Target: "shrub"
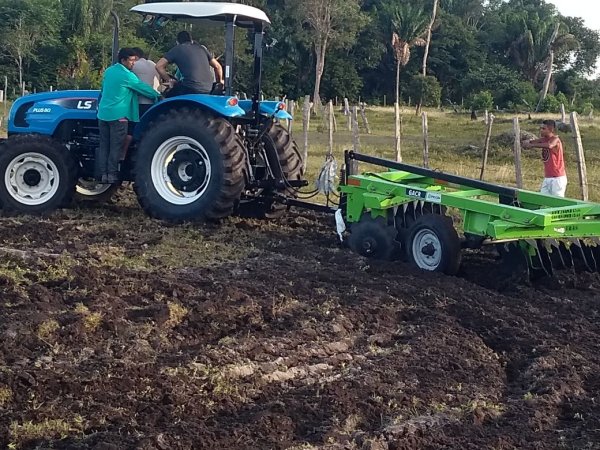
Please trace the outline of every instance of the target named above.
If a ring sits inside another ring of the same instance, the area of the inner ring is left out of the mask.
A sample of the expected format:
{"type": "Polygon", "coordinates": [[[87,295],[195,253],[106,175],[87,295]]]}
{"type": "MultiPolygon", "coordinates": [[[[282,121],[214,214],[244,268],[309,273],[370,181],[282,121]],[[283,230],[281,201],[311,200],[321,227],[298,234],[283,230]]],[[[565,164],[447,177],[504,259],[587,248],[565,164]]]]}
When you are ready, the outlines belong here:
{"type": "Polygon", "coordinates": [[[411,80],[408,87],[408,93],[415,103],[415,104],[423,106],[439,106],[441,101],[441,85],[435,77],[429,76],[416,75],[411,80]]]}
{"type": "Polygon", "coordinates": [[[470,99],[469,104],[470,108],[474,111],[481,110],[491,110],[493,106],[494,100],[492,93],[489,91],[485,90],[473,95],[470,99]]]}

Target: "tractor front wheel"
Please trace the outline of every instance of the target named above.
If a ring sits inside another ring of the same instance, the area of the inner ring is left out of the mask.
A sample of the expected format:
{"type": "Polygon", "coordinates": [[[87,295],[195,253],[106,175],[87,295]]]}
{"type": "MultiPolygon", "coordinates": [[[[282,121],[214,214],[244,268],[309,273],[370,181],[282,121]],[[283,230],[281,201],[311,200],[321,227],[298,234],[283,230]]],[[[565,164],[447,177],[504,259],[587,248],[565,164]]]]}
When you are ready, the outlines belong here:
{"type": "Polygon", "coordinates": [[[450,217],[436,214],[427,214],[419,217],[408,230],[404,247],[410,263],[420,269],[428,271],[442,272],[448,275],[455,275],[459,272],[461,257],[461,249],[460,240],[450,217]]]}
{"type": "Polygon", "coordinates": [[[245,154],[241,140],[230,123],[221,118],[217,118],[199,110],[173,109],[150,124],[140,143],[134,161],[134,190],[143,209],[152,217],[173,222],[215,220],[229,216],[238,202],[245,183],[245,154]]]}
{"type": "Polygon", "coordinates": [[[77,166],[75,160],[66,147],[47,137],[32,135],[11,137],[0,146],[0,203],[5,210],[23,213],[45,213],[69,203],[75,190],[77,166]]]}

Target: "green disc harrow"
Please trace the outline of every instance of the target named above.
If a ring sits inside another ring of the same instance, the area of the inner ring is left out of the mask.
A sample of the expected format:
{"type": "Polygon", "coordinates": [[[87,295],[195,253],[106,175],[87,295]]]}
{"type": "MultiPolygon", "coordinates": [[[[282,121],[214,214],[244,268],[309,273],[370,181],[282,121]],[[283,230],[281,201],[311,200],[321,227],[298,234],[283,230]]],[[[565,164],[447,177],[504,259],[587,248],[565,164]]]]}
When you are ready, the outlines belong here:
{"type": "Polygon", "coordinates": [[[344,221],[350,232],[348,242],[351,249],[363,255],[384,259],[403,257],[418,268],[455,275],[459,270],[462,249],[495,245],[508,271],[526,271],[531,277],[552,276],[558,270],[600,272],[600,204],[544,195],[539,193],[502,186],[352,152],[346,152],[346,170],[339,188],[344,221]],[[358,161],[385,168],[389,171],[354,174],[351,169],[358,161]],[[462,230],[462,238],[457,231],[456,226],[462,230]]]}

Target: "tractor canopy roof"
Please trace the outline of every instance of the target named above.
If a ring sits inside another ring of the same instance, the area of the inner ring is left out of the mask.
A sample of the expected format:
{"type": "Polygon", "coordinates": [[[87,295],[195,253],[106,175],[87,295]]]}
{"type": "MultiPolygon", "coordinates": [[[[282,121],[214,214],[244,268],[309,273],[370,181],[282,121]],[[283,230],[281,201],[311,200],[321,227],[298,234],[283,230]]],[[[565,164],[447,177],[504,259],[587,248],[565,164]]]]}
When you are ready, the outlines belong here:
{"type": "Polygon", "coordinates": [[[265,26],[271,23],[265,12],[257,8],[246,5],[234,3],[208,2],[164,2],[162,3],[150,3],[138,5],[132,8],[131,11],[147,16],[189,23],[197,23],[203,20],[221,21],[222,22],[233,20],[236,26],[247,28],[253,28],[257,23],[265,26]]]}

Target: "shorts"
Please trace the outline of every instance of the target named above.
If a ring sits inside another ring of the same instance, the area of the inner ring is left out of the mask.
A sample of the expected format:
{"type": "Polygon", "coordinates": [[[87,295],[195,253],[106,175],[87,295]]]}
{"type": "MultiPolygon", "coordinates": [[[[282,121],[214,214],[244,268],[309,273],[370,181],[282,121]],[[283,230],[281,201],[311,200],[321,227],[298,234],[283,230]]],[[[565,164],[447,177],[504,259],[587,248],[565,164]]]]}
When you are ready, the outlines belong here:
{"type": "Polygon", "coordinates": [[[139,123],[137,122],[128,121],[127,131],[127,135],[132,136],[134,132],[135,126],[139,123]]]}
{"type": "Polygon", "coordinates": [[[542,194],[556,196],[561,197],[565,197],[566,190],[567,186],[567,176],[562,176],[560,177],[544,178],[540,191],[542,194]]]}

